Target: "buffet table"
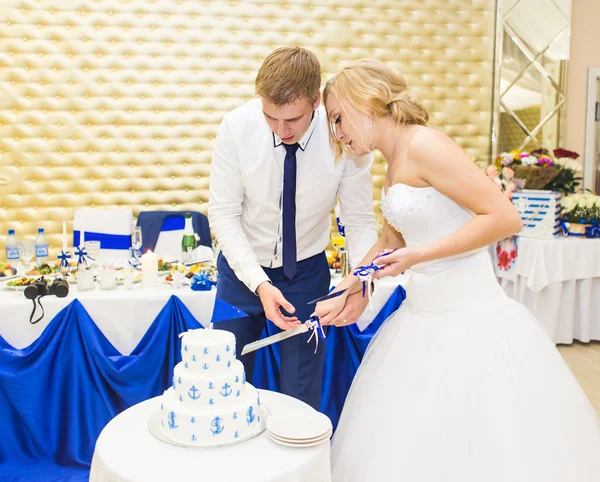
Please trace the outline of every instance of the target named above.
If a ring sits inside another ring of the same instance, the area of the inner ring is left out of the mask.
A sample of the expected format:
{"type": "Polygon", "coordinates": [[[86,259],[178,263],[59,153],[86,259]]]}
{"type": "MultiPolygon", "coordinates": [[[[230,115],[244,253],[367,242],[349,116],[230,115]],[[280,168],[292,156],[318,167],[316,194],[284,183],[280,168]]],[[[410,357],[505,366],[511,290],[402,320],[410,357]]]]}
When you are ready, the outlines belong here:
{"type": "Polygon", "coordinates": [[[556,344],[569,344],[576,340],[587,342],[591,340],[600,340],[600,239],[592,239],[564,237],[548,240],[520,237],[518,241],[518,254],[515,262],[506,269],[502,269],[499,265],[507,264],[498,261],[498,255],[494,252],[494,266],[499,282],[510,297],[524,304],[529,308],[544,327],[556,344]]]}
{"type": "MultiPolygon", "coordinates": [[[[148,420],[160,407],[160,396],[134,406],[118,415],[105,427],[97,441],[91,467],[90,482],[162,482],[172,480],[204,480],[214,482],[236,482],[242,480],[246,482],[327,482],[331,481],[330,466],[330,447],[329,440],[311,448],[290,448],[274,443],[265,432],[256,437],[239,444],[217,448],[189,448],[176,446],[157,440],[148,429],[148,420]]],[[[263,404],[272,414],[309,415],[314,411],[311,407],[296,399],[270,391],[260,390],[260,397],[263,404]]]]}

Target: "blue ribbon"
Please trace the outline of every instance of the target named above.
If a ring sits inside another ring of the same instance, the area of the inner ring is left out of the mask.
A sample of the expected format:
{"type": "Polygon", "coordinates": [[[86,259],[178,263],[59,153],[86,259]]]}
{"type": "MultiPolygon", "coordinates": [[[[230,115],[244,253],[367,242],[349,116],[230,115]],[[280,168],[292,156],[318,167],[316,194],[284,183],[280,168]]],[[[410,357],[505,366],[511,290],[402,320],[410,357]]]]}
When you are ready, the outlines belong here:
{"type": "MultiPolygon", "coordinates": [[[[362,296],[365,297],[367,282],[371,279],[373,274],[384,266],[375,265],[373,261],[370,265],[360,266],[356,268],[353,272],[354,276],[358,277],[361,282],[362,280],[362,296]]],[[[386,256],[396,251],[395,249],[388,252],[380,254],[376,259],[380,257],[386,256]]]]}
{"type": "Polygon", "coordinates": [[[63,267],[68,268],[69,264],[68,259],[71,257],[69,252],[67,251],[61,251],[61,252],[58,257],[60,261],[60,266],[63,267]]]}
{"type": "Polygon", "coordinates": [[[341,223],[339,215],[336,219],[338,228],[338,231],[340,235],[345,237],[345,226],[341,223]]]}
{"type": "Polygon", "coordinates": [[[305,323],[312,332],[312,333],[307,341],[309,344],[313,337],[315,337],[315,342],[316,344],[315,349],[315,353],[317,352],[319,339],[325,340],[326,338],[323,328],[320,322],[320,317],[313,314],[305,323]]]}
{"type": "Polygon", "coordinates": [[[88,256],[87,252],[84,247],[79,247],[75,249],[75,254],[78,258],[78,264],[87,264],[87,259],[94,261],[94,259],[88,256]]]}
{"type": "Polygon", "coordinates": [[[588,238],[600,238],[600,227],[599,223],[597,219],[595,219],[589,224],[591,224],[588,228],[587,226],[585,233],[588,238]]]}
{"type": "MultiPolygon", "coordinates": [[[[131,235],[121,235],[90,232],[85,231],[85,240],[90,241],[100,241],[101,249],[128,250],[131,245],[131,235]]],[[[75,230],[73,234],[74,238],[74,246],[80,246],[80,230],[75,230]]]]}
{"type": "Polygon", "coordinates": [[[367,266],[361,266],[356,268],[353,273],[362,283],[362,295],[364,299],[366,292],[367,282],[371,279],[373,274],[382,267],[372,263],[367,266]]]}
{"type": "Polygon", "coordinates": [[[133,256],[129,261],[130,266],[131,266],[136,269],[141,269],[141,257],[142,255],[140,250],[138,249],[133,249],[133,256]]]}
{"type": "Polygon", "coordinates": [[[573,233],[568,230],[567,224],[564,220],[560,220],[560,225],[562,229],[564,235],[568,236],[577,237],[581,237],[596,238],[600,237],[600,227],[596,218],[589,223],[586,219],[581,219],[578,224],[592,224],[585,229],[585,233],[573,233]]]}

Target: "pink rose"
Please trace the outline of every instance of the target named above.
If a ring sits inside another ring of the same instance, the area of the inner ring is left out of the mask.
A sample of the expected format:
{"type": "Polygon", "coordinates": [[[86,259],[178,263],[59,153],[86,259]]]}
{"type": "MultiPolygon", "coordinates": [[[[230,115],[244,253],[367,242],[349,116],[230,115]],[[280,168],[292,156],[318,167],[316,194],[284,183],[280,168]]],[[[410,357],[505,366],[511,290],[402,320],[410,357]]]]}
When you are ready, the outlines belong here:
{"type": "Polygon", "coordinates": [[[511,168],[507,167],[504,167],[502,170],[502,174],[504,178],[510,178],[514,177],[514,172],[511,168]]]}
{"type": "Polygon", "coordinates": [[[491,165],[487,167],[486,174],[492,179],[496,178],[499,174],[498,169],[493,165],[491,165]]]}

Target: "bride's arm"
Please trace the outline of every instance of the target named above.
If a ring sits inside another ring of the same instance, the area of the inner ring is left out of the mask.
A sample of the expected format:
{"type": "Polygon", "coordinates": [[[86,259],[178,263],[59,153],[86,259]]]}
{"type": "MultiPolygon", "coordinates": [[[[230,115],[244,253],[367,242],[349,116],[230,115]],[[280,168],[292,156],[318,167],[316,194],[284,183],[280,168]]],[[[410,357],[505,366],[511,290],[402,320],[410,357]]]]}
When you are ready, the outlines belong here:
{"type": "MultiPolygon", "coordinates": [[[[314,313],[319,316],[323,324],[335,324],[342,312],[353,311],[356,318],[360,315],[366,306],[367,300],[353,300],[358,304],[362,304],[362,306],[357,305],[355,310],[348,310],[351,308],[345,304],[348,296],[362,289],[362,283],[357,283],[358,279],[351,272],[345,279],[336,286],[334,292],[340,291],[350,287],[345,293],[335,298],[317,303],[314,313]]],[[[402,248],[406,245],[401,234],[388,224],[384,218],[384,222],[382,234],[377,241],[371,248],[357,266],[370,265],[377,254],[381,254],[385,249],[390,250],[402,248]]],[[[348,322],[354,322],[357,320],[353,319],[348,322]]]]}
{"type": "Polygon", "coordinates": [[[475,164],[461,147],[442,133],[431,129],[423,129],[413,136],[408,147],[407,157],[411,168],[419,173],[419,177],[452,200],[476,214],[471,220],[455,232],[437,241],[415,248],[408,248],[377,260],[377,264],[394,263],[376,273],[376,277],[396,275],[415,264],[468,252],[513,235],[522,228],[522,222],[517,211],[510,201],[487,177],[475,164]]]}

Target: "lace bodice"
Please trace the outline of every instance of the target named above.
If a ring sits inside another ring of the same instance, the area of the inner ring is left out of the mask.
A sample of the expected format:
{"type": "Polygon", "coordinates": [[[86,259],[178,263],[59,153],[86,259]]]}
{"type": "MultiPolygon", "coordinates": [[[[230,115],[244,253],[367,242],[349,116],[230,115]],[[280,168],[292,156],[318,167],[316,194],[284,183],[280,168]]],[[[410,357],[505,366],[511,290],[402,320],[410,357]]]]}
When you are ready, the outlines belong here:
{"type": "Polygon", "coordinates": [[[432,187],[417,188],[403,184],[395,184],[389,188],[382,198],[381,203],[382,212],[389,224],[401,233],[408,247],[420,246],[443,238],[458,230],[473,217],[473,213],[465,209],[432,187]]]}

